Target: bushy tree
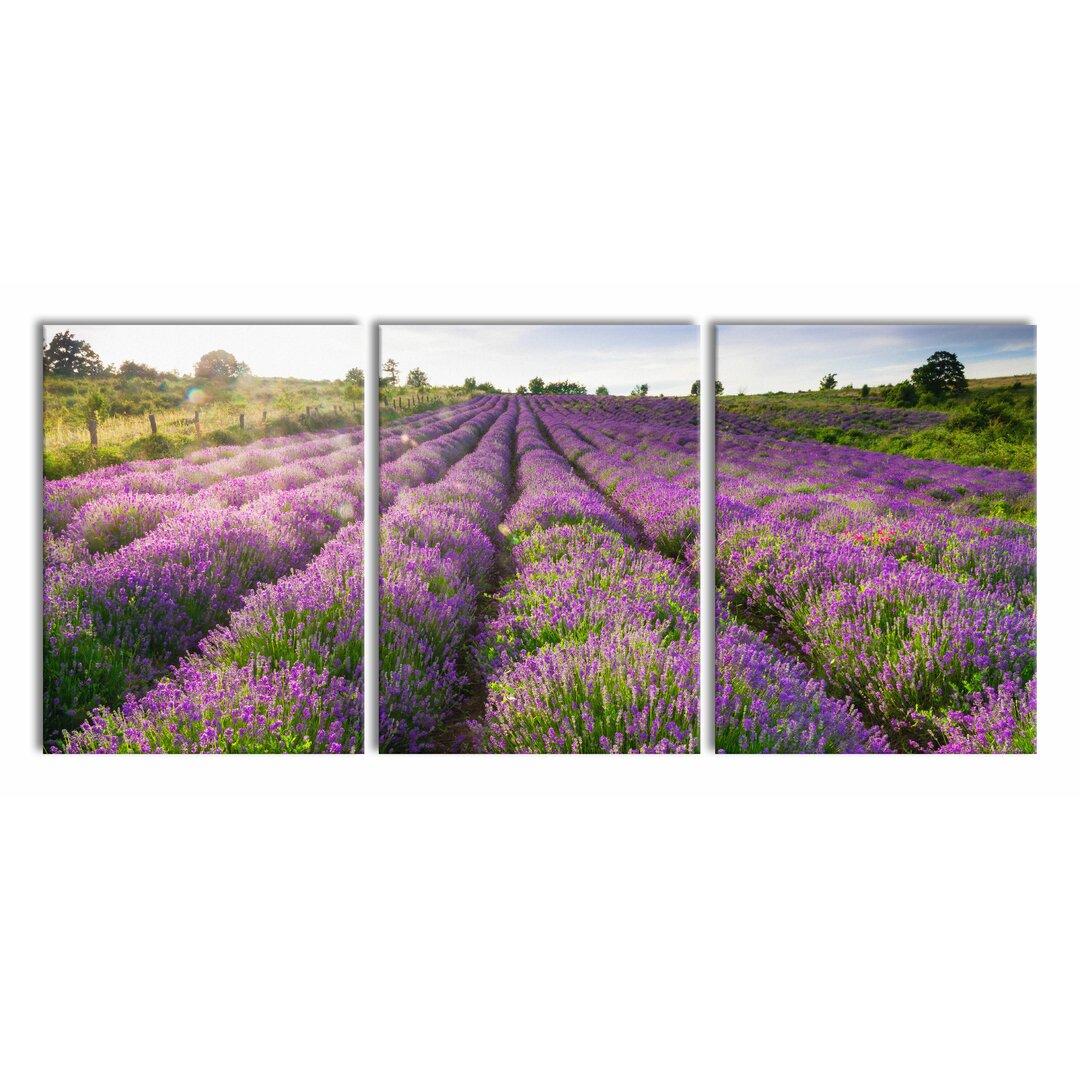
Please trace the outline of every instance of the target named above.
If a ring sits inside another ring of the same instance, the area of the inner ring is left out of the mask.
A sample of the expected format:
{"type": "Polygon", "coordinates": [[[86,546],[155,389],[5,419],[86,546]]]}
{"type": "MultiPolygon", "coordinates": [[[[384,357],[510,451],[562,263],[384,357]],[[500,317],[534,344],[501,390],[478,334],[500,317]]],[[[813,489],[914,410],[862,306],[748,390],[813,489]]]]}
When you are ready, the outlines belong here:
{"type": "Polygon", "coordinates": [[[596,396],[610,396],[609,391],[607,387],[602,385],[596,388],[596,396]]]}
{"type": "Polygon", "coordinates": [[[247,365],[238,361],[234,355],[222,349],[218,349],[203,355],[195,366],[194,373],[195,378],[211,380],[220,380],[233,379],[249,373],[247,365]]]}
{"type": "Polygon", "coordinates": [[[861,388],[860,393],[861,398],[868,398],[870,395],[870,389],[868,384],[864,384],[861,388]]]}
{"type": "Polygon", "coordinates": [[[365,381],[365,375],[363,370],[358,367],[353,367],[345,374],[345,383],[363,388],[365,381]]]}
{"type": "MultiPolygon", "coordinates": [[[[700,395],[701,383],[701,379],[694,381],[691,390],[691,396],[696,397],[700,395]]],[[[723,394],[723,387],[720,380],[715,380],[715,393],[717,397],[723,394]]]]}
{"type": "Polygon", "coordinates": [[[43,362],[44,374],[50,374],[80,377],[106,374],[106,370],[99,357],[88,342],[75,338],[70,331],[65,330],[54,335],[49,344],[43,348],[43,362]]]}
{"type": "Polygon", "coordinates": [[[471,392],[477,390],[477,381],[474,377],[469,377],[464,380],[463,387],[466,392],[471,392]]]}
{"type": "Polygon", "coordinates": [[[493,394],[499,392],[495,386],[487,380],[485,382],[478,384],[475,389],[486,394],[493,394]]]}
{"type": "Polygon", "coordinates": [[[529,388],[523,385],[519,385],[519,386],[515,392],[517,394],[525,394],[529,392],[529,388]]]}
{"type": "Polygon", "coordinates": [[[84,419],[96,421],[106,418],[113,410],[112,402],[104,393],[95,389],[82,401],[82,411],[84,415],[84,419]]]}
{"type": "Polygon", "coordinates": [[[566,380],[547,383],[544,392],[551,394],[587,394],[586,387],[582,384],[566,380]]]}
{"type": "Polygon", "coordinates": [[[541,377],[537,376],[530,380],[529,385],[528,383],[529,392],[533,394],[543,394],[545,391],[545,382],[541,377]]]}
{"type": "Polygon", "coordinates": [[[642,397],[648,394],[648,383],[640,383],[631,392],[630,396],[635,397],[642,397]]]}
{"type": "Polygon", "coordinates": [[[163,373],[148,365],[138,363],[132,360],[126,360],[119,365],[118,374],[122,379],[141,378],[159,380],[164,377],[163,373]]]}
{"type": "Polygon", "coordinates": [[[383,364],[385,380],[384,385],[393,386],[397,386],[399,375],[399,366],[396,360],[392,358],[388,358],[383,364]]]}
{"type": "Polygon", "coordinates": [[[967,382],[963,366],[955,354],[944,351],[937,351],[925,363],[913,371],[911,381],[920,392],[934,397],[959,395],[967,390],[967,382]]]}
{"type": "Polygon", "coordinates": [[[919,391],[911,381],[905,380],[895,386],[889,387],[884,396],[885,403],[893,407],[912,407],[918,404],[919,398],[919,391]]]}
{"type": "Polygon", "coordinates": [[[428,376],[418,367],[411,370],[407,376],[406,385],[411,388],[418,390],[423,390],[429,387],[428,376]]]}
{"type": "Polygon", "coordinates": [[[834,390],[837,386],[837,382],[836,373],[829,373],[822,377],[819,383],[819,389],[823,391],[828,390],[834,390]]]}

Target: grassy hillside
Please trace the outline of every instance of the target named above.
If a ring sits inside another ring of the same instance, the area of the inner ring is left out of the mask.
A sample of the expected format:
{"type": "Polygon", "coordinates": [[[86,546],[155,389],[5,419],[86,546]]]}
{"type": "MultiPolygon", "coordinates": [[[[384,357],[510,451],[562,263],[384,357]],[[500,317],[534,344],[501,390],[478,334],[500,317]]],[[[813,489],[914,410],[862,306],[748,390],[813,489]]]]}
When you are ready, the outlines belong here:
{"type": "Polygon", "coordinates": [[[873,387],[865,398],[858,389],[727,396],[717,398],[718,408],[754,417],[795,436],[923,459],[940,459],[967,466],[982,465],[1034,472],[1036,464],[1036,376],[1026,375],[970,380],[968,392],[956,398],[921,399],[911,408],[897,408],[888,403],[888,387],[873,387]]]}
{"type": "MultiPolygon", "coordinates": [[[[328,381],[247,376],[221,384],[169,375],[159,379],[125,378],[115,375],[82,378],[46,375],[43,386],[44,477],[54,479],[121,462],[182,456],[202,446],[246,443],[262,437],[362,423],[364,405],[363,394],[341,380],[328,381]],[[91,447],[87,418],[92,411],[97,419],[97,448],[91,447]],[[149,415],[154,414],[157,432],[151,433],[149,415]]],[[[421,392],[409,387],[383,388],[380,400],[380,418],[387,420],[463,401],[475,394],[460,387],[433,387],[421,392]]]]}
{"type": "Polygon", "coordinates": [[[237,380],[219,383],[167,375],[160,379],[126,378],[114,375],[81,378],[45,375],[43,387],[43,436],[45,477],[55,478],[125,461],[180,456],[201,446],[245,443],[261,437],[360,423],[364,399],[342,380],[324,381],[246,376],[237,380]],[[91,412],[97,417],[97,449],[91,447],[87,419],[91,412]],[[149,419],[152,412],[158,432],[152,435],[149,419]]]}

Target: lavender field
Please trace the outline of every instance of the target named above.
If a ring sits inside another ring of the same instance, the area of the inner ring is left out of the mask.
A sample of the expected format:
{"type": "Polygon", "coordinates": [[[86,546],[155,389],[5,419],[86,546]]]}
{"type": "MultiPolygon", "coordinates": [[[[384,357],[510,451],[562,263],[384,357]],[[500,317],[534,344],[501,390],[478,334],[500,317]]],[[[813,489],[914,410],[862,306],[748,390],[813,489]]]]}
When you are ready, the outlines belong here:
{"type": "Polygon", "coordinates": [[[326,434],[300,434],[196,451],[187,458],[122,464],[45,483],[43,717],[45,748],[65,752],[345,752],[362,750],[363,650],[363,431],[357,427],[326,434]]]}
{"type": "Polygon", "coordinates": [[[759,421],[718,409],[716,491],[717,659],[716,739],[720,752],[1035,752],[1035,671],[1036,551],[1033,473],[923,461],[807,440],[784,441],[759,421]]]}
{"type": "Polygon", "coordinates": [[[380,747],[383,751],[576,752],[697,752],[700,664],[697,545],[699,498],[698,405],[686,400],[520,394],[483,396],[440,419],[384,425],[380,438],[381,572],[380,631],[380,747]]]}

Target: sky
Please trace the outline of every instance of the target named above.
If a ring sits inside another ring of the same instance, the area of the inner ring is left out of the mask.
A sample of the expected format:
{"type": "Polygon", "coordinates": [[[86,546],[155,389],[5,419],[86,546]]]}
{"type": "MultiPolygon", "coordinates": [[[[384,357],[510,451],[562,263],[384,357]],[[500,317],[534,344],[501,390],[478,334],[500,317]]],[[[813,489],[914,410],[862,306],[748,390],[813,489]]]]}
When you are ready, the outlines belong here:
{"type": "Polygon", "coordinates": [[[396,359],[402,383],[410,370],[419,366],[433,385],[459,385],[468,377],[491,382],[497,389],[512,391],[539,375],[545,382],[570,380],[584,384],[590,394],[603,384],[614,395],[627,395],[638,383],[647,382],[650,395],[687,395],[700,372],[698,327],[668,324],[616,325],[589,324],[511,325],[380,325],[380,359],[396,359]]]}
{"type": "Polygon", "coordinates": [[[838,385],[871,386],[900,382],[939,349],[956,354],[968,378],[1035,373],[1035,326],[1014,324],[872,325],[832,324],[828,325],[721,325],[716,327],[717,375],[727,394],[817,389],[822,376],[835,372],[838,385]]]}
{"type": "Polygon", "coordinates": [[[102,325],[50,324],[45,327],[46,342],[57,332],[67,329],[77,338],[87,341],[105,364],[118,365],[129,359],[165,371],[175,370],[181,375],[190,374],[201,356],[216,349],[224,349],[249,366],[254,375],[268,377],[291,377],[317,379],[342,379],[348,369],[364,365],[363,330],[357,325],[102,325]]]}

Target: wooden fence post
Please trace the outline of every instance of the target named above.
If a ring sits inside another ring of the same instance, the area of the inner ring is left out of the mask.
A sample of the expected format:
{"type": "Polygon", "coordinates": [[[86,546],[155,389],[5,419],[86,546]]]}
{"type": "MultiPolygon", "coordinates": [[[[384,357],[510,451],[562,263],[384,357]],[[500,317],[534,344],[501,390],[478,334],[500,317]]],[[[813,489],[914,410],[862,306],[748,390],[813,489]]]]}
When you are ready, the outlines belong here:
{"type": "Polygon", "coordinates": [[[267,410],[264,409],[262,412],[262,422],[264,426],[267,424],[267,410]]]}
{"type": "Polygon", "coordinates": [[[98,444],[97,429],[97,419],[92,415],[87,419],[91,448],[96,448],[98,444]]]}
{"type": "Polygon", "coordinates": [[[151,413],[149,415],[149,423],[152,436],[157,434],[157,427],[155,414],[151,413]]]}
{"type": "Polygon", "coordinates": [[[239,426],[242,431],[245,426],[245,415],[242,411],[239,415],[239,426]]]}
{"type": "Polygon", "coordinates": [[[194,422],[195,432],[197,436],[201,435],[200,413],[200,409],[196,408],[194,416],[194,422]]]}
{"type": "Polygon", "coordinates": [[[306,409],[305,416],[310,419],[311,410],[311,406],[307,404],[306,409]]]}

